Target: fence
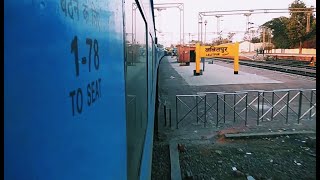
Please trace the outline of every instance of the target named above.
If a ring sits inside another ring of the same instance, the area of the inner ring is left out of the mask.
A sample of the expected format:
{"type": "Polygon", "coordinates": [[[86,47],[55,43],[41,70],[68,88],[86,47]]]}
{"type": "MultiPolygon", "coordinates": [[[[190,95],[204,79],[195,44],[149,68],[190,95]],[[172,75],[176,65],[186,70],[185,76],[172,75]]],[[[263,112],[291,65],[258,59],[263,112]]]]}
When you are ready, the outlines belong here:
{"type": "Polygon", "coordinates": [[[287,124],[292,122],[300,124],[302,120],[311,120],[316,117],[316,89],[282,89],[280,90],[267,91],[263,90],[248,90],[232,92],[200,92],[195,95],[176,95],[176,128],[178,129],[181,124],[187,125],[190,124],[202,124],[206,127],[211,124],[217,127],[223,122],[223,124],[230,123],[243,123],[246,125],[259,125],[264,122],[275,121],[283,121],[287,124]]]}

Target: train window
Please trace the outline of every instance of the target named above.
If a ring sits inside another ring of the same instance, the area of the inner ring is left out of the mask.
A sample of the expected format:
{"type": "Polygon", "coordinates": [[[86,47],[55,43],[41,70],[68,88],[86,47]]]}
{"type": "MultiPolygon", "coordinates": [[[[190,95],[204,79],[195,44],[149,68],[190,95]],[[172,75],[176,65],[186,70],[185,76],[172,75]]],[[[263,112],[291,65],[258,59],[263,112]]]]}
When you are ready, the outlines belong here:
{"type": "Polygon", "coordinates": [[[126,14],[125,18],[126,26],[126,99],[127,135],[127,167],[128,179],[138,179],[143,151],[146,129],[147,125],[148,111],[147,104],[148,106],[148,89],[147,76],[148,66],[147,62],[148,57],[147,28],[146,23],[140,11],[135,2],[130,0],[125,3],[126,12],[133,12],[126,14]]]}

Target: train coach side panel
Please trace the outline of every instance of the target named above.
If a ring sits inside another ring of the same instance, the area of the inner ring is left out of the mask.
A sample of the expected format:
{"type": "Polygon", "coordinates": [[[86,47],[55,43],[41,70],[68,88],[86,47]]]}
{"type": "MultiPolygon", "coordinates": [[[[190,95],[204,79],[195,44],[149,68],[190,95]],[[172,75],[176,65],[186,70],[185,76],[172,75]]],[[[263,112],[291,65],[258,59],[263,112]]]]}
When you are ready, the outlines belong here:
{"type": "Polygon", "coordinates": [[[4,179],[57,179],[62,180],[79,179],[127,179],[126,168],[126,128],[125,105],[124,58],[122,1],[116,0],[14,0],[4,0],[4,31],[5,35],[4,62],[4,179]]]}

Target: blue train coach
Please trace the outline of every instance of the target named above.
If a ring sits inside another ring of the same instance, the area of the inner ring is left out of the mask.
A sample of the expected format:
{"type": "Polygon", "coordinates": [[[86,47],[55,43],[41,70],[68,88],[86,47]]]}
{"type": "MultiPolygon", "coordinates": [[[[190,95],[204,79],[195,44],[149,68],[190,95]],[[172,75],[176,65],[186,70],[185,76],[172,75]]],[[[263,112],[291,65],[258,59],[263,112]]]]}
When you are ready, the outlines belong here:
{"type": "Polygon", "coordinates": [[[151,179],[151,167],[156,94],[157,70],[160,59],[164,53],[157,48],[152,0],[18,0],[4,0],[4,7],[4,180],[64,180],[136,179],[151,179]]]}

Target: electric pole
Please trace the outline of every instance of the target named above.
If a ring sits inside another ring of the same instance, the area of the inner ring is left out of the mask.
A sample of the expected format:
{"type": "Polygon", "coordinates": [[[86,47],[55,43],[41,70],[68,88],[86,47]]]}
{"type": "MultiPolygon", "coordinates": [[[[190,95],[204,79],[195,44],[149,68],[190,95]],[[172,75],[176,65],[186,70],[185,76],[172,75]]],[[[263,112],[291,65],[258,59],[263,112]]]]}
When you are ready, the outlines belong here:
{"type": "Polygon", "coordinates": [[[310,30],[310,14],[308,11],[307,16],[307,21],[306,32],[308,33],[310,30]]]}
{"type": "Polygon", "coordinates": [[[250,31],[249,30],[249,18],[251,14],[252,13],[245,13],[244,16],[246,16],[246,32],[250,31]]]}
{"type": "MultiPolygon", "coordinates": [[[[263,27],[263,52],[265,50],[265,27],[263,27]]],[[[263,54],[264,54],[265,53],[263,53],[263,54]]]]}

